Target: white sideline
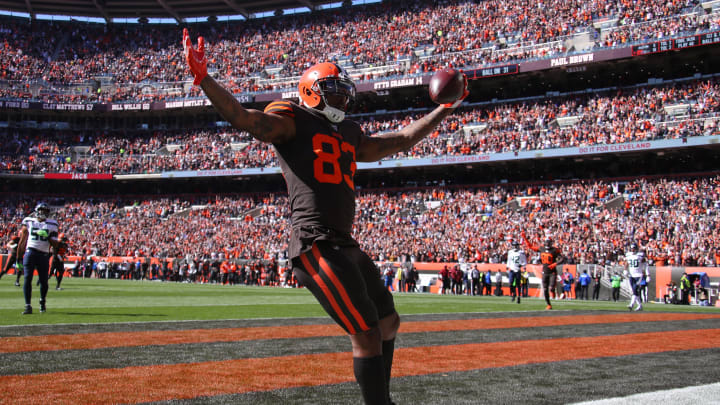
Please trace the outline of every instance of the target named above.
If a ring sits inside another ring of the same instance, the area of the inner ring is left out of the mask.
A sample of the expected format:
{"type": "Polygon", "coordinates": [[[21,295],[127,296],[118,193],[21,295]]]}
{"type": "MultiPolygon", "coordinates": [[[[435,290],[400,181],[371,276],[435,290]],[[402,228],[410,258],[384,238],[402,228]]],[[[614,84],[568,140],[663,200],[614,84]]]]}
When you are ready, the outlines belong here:
{"type": "Polygon", "coordinates": [[[720,382],[708,385],[689,387],[631,395],[631,396],[575,403],[574,405],[649,405],[666,404],[681,405],[714,404],[720,404],[720,382]]]}

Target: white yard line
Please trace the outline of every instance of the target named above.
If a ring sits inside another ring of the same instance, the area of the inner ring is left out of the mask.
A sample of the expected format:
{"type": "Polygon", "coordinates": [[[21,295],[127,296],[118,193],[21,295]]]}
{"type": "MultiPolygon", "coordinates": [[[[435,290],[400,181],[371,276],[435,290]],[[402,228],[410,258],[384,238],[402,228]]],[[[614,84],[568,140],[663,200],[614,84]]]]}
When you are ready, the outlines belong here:
{"type": "Polygon", "coordinates": [[[653,405],[662,404],[685,405],[694,405],[701,404],[705,405],[716,404],[720,404],[720,383],[717,383],[708,385],[689,387],[660,391],[651,392],[622,397],[576,403],[573,405],[653,405]]]}

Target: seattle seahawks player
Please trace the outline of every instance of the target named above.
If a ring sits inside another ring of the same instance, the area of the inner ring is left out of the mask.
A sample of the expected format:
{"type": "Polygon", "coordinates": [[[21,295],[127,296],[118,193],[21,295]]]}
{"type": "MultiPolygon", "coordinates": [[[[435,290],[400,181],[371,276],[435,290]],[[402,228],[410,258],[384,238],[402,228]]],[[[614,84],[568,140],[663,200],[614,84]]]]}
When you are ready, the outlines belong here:
{"type": "Polygon", "coordinates": [[[641,280],[645,279],[647,283],[651,280],[648,272],[646,259],[644,253],[639,250],[637,243],[632,243],[625,257],[632,293],[632,297],[628,308],[633,311],[633,307],[637,302],[637,307],[634,308],[635,311],[640,311],[643,309],[640,297],[640,288],[641,280]]]}
{"type": "Polygon", "coordinates": [[[510,287],[511,301],[515,301],[517,298],[517,303],[520,304],[521,298],[520,289],[522,272],[527,264],[527,258],[525,253],[520,248],[520,243],[517,241],[512,241],[512,249],[509,250],[507,254],[507,260],[506,264],[510,287]]]}
{"type": "Polygon", "coordinates": [[[17,253],[17,259],[23,261],[16,264],[16,269],[24,271],[24,283],[23,288],[25,303],[23,314],[32,314],[31,298],[32,292],[32,281],[35,269],[37,270],[40,283],[40,312],[46,312],[46,297],[48,289],[48,280],[50,249],[51,245],[56,247],[58,242],[58,224],[56,220],[48,218],[51,210],[46,203],[40,202],[31,215],[23,219],[17,253]]]}

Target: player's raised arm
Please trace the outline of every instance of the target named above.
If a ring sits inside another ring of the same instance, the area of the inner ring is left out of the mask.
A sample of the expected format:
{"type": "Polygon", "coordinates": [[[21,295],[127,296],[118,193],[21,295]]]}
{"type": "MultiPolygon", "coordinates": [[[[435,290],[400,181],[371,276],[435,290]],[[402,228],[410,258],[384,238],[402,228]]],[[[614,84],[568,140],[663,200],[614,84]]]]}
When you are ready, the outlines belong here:
{"type": "Polygon", "coordinates": [[[246,131],[260,141],[274,143],[284,143],[295,136],[295,121],[285,116],[274,114],[267,114],[258,110],[244,108],[240,102],[224,87],[207,74],[207,58],[205,52],[204,37],[198,37],[198,47],[194,48],[187,29],[183,29],[183,36],[184,58],[194,78],[193,85],[199,85],[221,115],[236,129],[246,131]]]}
{"type": "Polygon", "coordinates": [[[431,99],[440,105],[428,114],[397,132],[392,132],[370,137],[365,137],[357,150],[357,160],[366,162],[379,160],[398,152],[409,149],[431,133],[440,123],[457,108],[469,94],[467,87],[467,77],[461,72],[447,69],[438,72],[431,78],[430,89],[431,99]],[[437,98],[438,94],[446,97],[437,98]]]}
{"type": "Polygon", "coordinates": [[[523,244],[529,249],[537,252],[538,250],[539,252],[539,246],[531,243],[527,238],[526,235],[525,231],[521,232],[521,237],[523,241],[523,244]]]}

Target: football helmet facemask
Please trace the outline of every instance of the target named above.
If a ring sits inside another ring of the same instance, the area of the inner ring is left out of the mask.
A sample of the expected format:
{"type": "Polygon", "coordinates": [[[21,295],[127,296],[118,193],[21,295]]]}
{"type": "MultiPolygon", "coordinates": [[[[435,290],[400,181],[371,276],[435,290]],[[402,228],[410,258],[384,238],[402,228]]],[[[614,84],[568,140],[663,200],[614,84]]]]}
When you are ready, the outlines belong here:
{"type": "Polygon", "coordinates": [[[356,89],[352,80],[346,71],[335,63],[326,62],[315,65],[305,71],[300,80],[298,88],[301,101],[306,106],[319,112],[332,122],[337,123],[343,121],[349,106],[355,99],[356,89]]]}

